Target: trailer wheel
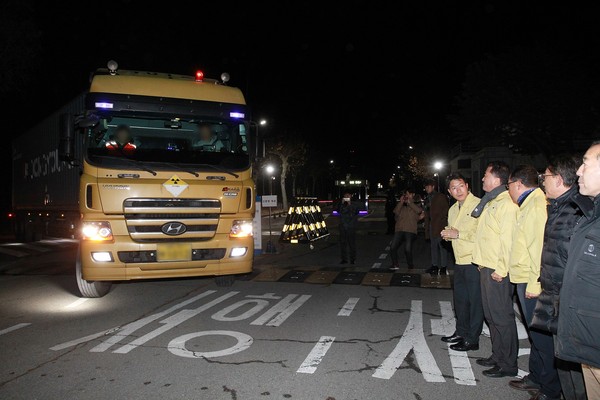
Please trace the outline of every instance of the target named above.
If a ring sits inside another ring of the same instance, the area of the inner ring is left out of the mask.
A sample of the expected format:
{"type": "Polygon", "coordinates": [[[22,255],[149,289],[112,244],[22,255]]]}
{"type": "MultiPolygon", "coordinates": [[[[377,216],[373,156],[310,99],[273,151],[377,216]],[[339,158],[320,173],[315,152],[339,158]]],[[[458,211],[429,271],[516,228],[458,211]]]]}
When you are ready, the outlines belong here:
{"type": "Polygon", "coordinates": [[[112,283],[107,281],[88,281],[82,278],[82,271],[80,249],[78,249],[76,261],[76,279],[79,290],[82,296],[86,298],[97,298],[102,297],[107,294],[110,290],[112,283]]]}
{"type": "Polygon", "coordinates": [[[217,286],[222,287],[228,287],[232,286],[235,280],[235,276],[233,275],[224,275],[222,276],[216,276],[215,278],[215,282],[217,286]]]}

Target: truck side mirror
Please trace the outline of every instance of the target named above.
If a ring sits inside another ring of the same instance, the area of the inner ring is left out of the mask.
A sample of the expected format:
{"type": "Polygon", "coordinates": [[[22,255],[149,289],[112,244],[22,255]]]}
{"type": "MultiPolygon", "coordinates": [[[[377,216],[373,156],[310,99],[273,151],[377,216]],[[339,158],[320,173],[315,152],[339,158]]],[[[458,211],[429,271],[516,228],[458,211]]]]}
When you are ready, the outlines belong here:
{"type": "Polygon", "coordinates": [[[59,159],[62,161],[70,162],[74,161],[75,157],[74,151],[75,149],[74,140],[75,142],[75,131],[74,120],[73,115],[66,113],[59,115],[59,159]]]}

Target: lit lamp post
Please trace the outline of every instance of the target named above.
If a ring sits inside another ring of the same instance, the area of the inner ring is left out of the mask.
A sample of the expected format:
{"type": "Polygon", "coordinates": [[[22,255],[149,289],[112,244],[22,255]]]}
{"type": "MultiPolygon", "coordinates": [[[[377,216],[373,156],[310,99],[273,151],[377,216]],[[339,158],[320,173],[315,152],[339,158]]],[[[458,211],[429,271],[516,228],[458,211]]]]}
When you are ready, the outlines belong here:
{"type": "Polygon", "coordinates": [[[437,177],[437,183],[438,191],[441,191],[440,184],[440,176],[439,171],[443,168],[443,164],[441,161],[438,161],[434,162],[434,169],[439,172],[437,172],[433,175],[437,177]]]}
{"type": "MultiPolygon", "coordinates": [[[[275,249],[272,243],[271,236],[272,236],[271,219],[272,219],[271,214],[271,208],[269,205],[269,238],[266,249],[266,253],[275,253],[275,249]]],[[[265,170],[268,175],[269,175],[270,189],[270,195],[272,195],[272,183],[274,179],[273,173],[275,172],[275,169],[273,165],[270,164],[266,166],[265,170]]]]}
{"type": "MultiPolygon", "coordinates": [[[[265,140],[260,140],[259,130],[259,126],[263,126],[267,125],[267,120],[263,119],[261,119],[258,123],[253,121],[249,123],[255,126],[256,126],[256,140],[260,142],[262,142],[262,156],[264,157],[266,153],[266,147],[265,140]]],[[[264,196],[265,189],[264,174],[261,180],[262,184],[262,193],[264,196]]],[[[258,148],[256,149],[257,153],[257,157],[258,155],[258,148]]]]}

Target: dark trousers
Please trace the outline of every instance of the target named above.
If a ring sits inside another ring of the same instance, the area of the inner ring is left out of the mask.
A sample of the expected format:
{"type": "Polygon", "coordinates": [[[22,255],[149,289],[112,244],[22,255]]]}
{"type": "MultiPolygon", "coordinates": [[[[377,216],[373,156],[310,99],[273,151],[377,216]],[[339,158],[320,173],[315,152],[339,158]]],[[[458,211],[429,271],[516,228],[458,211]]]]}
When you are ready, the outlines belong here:
{"type": "Polygon", "coordinates": [[[480,335],[482,330],[484,317],[481,294],[480,273],[477,266],[472,264],[466,265],[456,265],[454,272],[454,287],[453,291],[455,315],[456,315],[456,333],[464,338],[471,343],[478,343],[480,335]]]}
{"type": "Polygon", "coordinates": [[[417,235],[413,233],[400,231],[401,232],[395,232],[390,247],[391,260],[393,265],[398,265],[398,252],[400,247],[404,244],[404,252],[408,266],[411,268],[414,266],[413,261],[413,256],[412,245],[415,240],[417,235]]]}
{"type": "Polygon", "coordinates": [[[523,323],[527,329],[531,348],[529,359],[529,379],[534,382],[539,384],[541,388],[541,392],[551,398],[559,398],[561,393],[561,387],[558,372],[555,365],[553,336],[548,332],[544,332],[536,329],[529,328],[529,327],[538,298],[529,299],[525,298],[526,283],[518,283],[516,286],[517,293],[523,315],[523,323]]]}
{"type": "Polygon", "coordinates": [[[584,379],[580,364],[559,359],[556,359],[556,364],[558,369],[558,373],[563,395],[565,400],[587,400],[587,396],[584,379]]]}
{"type": "Polygon", "coordinates": [[[439,232],[435,233],[430,231],[431,260],[432,266],[437,267],[448,267],[448,251],[444,246],[439,232]]]}
{"type": "Polygon", "coordinates": [[[501,368],[511,373],[513,372],[517,373],[518,369],[517,359],[518,355],[518,338],[513,303],[514,286],[509,280],[508,276],[504,278],[501,282],[497,282],[492,279],[491,275],[494,271],[489,268],[482,268],[480,271],[480,278],[484,316],[487,321],[489,327],[492,345],[492,359],[501,368]]]}
{"type": "Polygon", "coordinates": [[[386,213],[387,225],[386,234],[394,234],[396,220],[395,222],[395,214],[391,213],[386,213]]]}
{"type": "Polygon", "coordinates": [[[349,260],[354,261],[356,258],[356,232],[354,228],[347,228],[340,224],[340,237],[341,259],[345,261],[349,260]]]}

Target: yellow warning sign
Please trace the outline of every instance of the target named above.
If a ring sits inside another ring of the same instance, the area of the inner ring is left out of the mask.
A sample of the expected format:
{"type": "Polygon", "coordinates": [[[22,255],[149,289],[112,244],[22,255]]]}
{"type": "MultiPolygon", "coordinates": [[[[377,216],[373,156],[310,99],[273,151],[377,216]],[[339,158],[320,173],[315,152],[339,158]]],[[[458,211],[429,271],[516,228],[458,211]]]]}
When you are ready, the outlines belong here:
{"type": "Polygon", "coordinates": [[[173,175],[170,179],[163,183],[163,185],[167,191],[168,191],[175,197],[179,196],[189,185],[184,181],[176,175],[173,175]]]}

